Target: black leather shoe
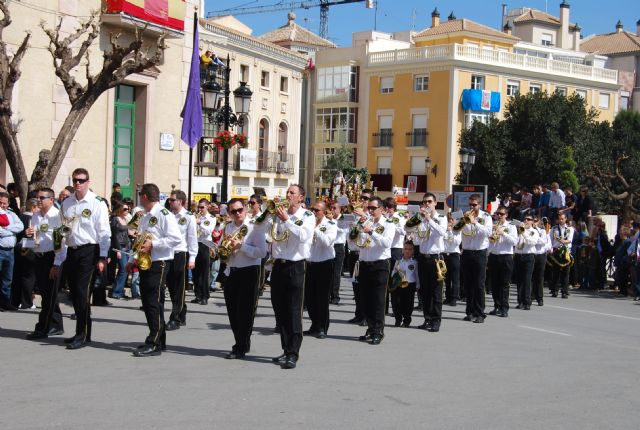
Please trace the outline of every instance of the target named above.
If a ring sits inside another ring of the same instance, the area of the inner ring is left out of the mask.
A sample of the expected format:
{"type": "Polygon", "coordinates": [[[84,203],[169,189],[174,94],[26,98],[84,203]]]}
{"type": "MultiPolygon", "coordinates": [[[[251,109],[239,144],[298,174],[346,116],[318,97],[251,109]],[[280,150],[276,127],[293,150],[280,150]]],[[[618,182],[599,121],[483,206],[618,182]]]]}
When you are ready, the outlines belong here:
{"type": "Polygon", "coordinates": [[[283,369],[293,369],[296,367],[297,359],[294,355],[289,355],[286,359],[281,365],[282,370],[283,369]]]}
{"type": "Polygon", "coordinates": [[[180,328],[180,324],[175,321],[171,320],[173,321],[169,321],[165,326],[165,330],[168,331],[178,330],[180,328]]]}
{"type": "Polygon", "coordinates": [[[544,304],[543,305],[543,300],[538,300],[537,303],[538,306],[543,306],[544,304]]]}
{"type": "Polygon", "coordinates": [[[54,328],[50,328],[48,332],[49,337],[50,336],[63,335],[64,333],[64,331],[60,329],[54,328]]]}
{"type": "Polygon", "coordinates": [[[474,323],[484,323],[484,318],[480,317],[472,317],[471,320],[474,323]]]}
{"type": "Polygon", "coordinates": [[[430,332],[434,332],[433,333],[439,332],[440,324],[441,323],[433,323],[426,329],[430,332]]]}
{"type": "Polygon", "coordinates": [[[374,345],[378,345],[380,344],[382,340],[382,336],[378,335],[374,335],[371,340],[371,344],[374,345]]]}
{"type": "Polygon", "coordinates": [[[234,352],[232,351],[225,355],[224,359],[240,359],[244,358],[245,354],[244,353],[240,353],[234,352]]]}
{"type": "Polygon", "coordinates": [[[306,336],[317,336],[319,333],[319,331],[310,329],[308,330],[303,331],[303,335],[306,336]]]}
{"type": "Polygon", "coordinates": [[[369,341],[373,338],[372,334],[367,332],[365,335],[359,337],[358,340],[361,341],[369,341]]]}
{"type": "Polygon", "coordinates": [[[518,305],[514,307],[517,309],[521,309],[524,307],[520,304],[519,303],[518,305]]]}
{"type": "Polygon", "coordinates": [[[187,325],[186,320],[185,321],[181,321],[179,325],[181,326],[185,326],[187,325]]]}
{"type": "Polygon", "coordinates": [[[360,319],[356,317],[353,318],[347,321],[348,323],[355,324],[359,324],[364,319],[360,319]]]}
{"type": "Polygon", "coordinates": [[[27,333],[26,339],[29,340],[37,340],[44,339],[48,338],[48,335],[40,331],[35,331],[28,334],[27,333]]]}
{"type": "Polygon", "coordinates": [[[66,338],[64,339],[64,343],[66,344],[70,344],[74,342],[75,338],[75,336],[71,336],[73,337],[66,338]]]}
{"type": "Polygon", "coordinates": [[[284,363],[287,359],[287,355],[283,353],[282,355],[275,357],[272,358],[272,362],[276,364],[280,364],[284,363]]]}
{"type": "Polygon", "coordinates": [[[69,318],[71,319],[69,320],[76,320],[77,318],[76,314],[74,313],[75,314],[71,314],[69,318]]]}
{"type": "Polygon", "coordinates": [[[189,302],[192,303],[196,304],[200,303],[200,299],[196,298],[193,299],[189,302]]]}
{"type": "Polygon", "coordinates": [[[402,321],[400,320],[395,320],[395,322],[394,326],[396,327],[400,327],[402,323],[402,321]]]}
{"type": "Polygon", "coordinates": [[[359,322],[358,325],[362,327],[368,326],[367,325],[367,321],[365,320],[363,320],[359,322]]]}
{"type": "Polygon", "coordinates": [[[424,322],[417,327],[420,329],[428,329],[430,326],[430,322],[424,321],[426,322],[424,322]]]}
{"type": "Polygon", "coordinates": [[[496,309],[494,309],[487,314],[492,315],[494,316],[499,314],[497,313],[500,312],[496,309]]]}
{"type": "Polygon", "coordinates": [[[567,294],[562,294],[562,299],[568,299],[569,295],[567,294]]]}
{"type": "Polygon", "coordinates": [[[524,305],[522,309],[525,310],[530,310],[530,305],[524,305]]]}
{"type": "Polygon", "coordinates": [[[201,305],[206,305],[208,304],[208,300],[207,299],[203,299],[198,302],[201,305]]]}
{"type": "Polygon", "coordinates": [[[410,327],[411,321],[404,321],[402,325],[402,326],[406,328],[410,327]]]}
{"type": "Polygon", "coordinates": [[[275,326],[273,332],[274,330],[274,333],[280,334],[281,332],[281,328],[279,326],[275,326]]]}
{"type": "Polygon", "coordinates": [[[502,310],[496,315],[499,317],[505,318],[508,317],[508,312],[503,310],[502,310]]]}
{"type": "Polygon", "coordinates": [[[148,344],[141,348],[139,346],[133,353],[134,356],[139,357],[156,356],[161,355],[162,349],[160,346],[148,344]]]}
{"type": "Polygon", "coordinates": [[[84,342],[80,340],[75,340],[73,341],[67,345],[66,349],[74,350],[82,348],[86,346],[87,346],[88,342],[84,342]]]}
{"type": "Polygon", "coordinates": [[[325,339],[327,337],[326,332],[323,331],[319,331],[315,336],[316,338],[321,339],[325,339]]]}
{"type": "Polygon", "coordinates": [[[558,296],[557,292],[552,292],[551,295],[553,297],[557,297],[558,296]]]}

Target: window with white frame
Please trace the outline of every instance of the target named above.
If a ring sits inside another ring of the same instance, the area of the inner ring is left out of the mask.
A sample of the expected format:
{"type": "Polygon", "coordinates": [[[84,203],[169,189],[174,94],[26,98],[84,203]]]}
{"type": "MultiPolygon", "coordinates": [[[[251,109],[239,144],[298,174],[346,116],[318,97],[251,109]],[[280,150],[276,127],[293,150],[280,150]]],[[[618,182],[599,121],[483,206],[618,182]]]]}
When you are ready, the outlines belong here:
{"type": "Polygon", "coordinates": [[[541,92],[541,84],[531,83],[529,92],[532,94],[536,94],[541,92]]]}
{"type": "Polygon", "coordinates": [[[377,144],[378,147],[392,147],[392,137],[393,135],[392,131],[392,127],[393,117],[390,115],[380,115],[378,119],[379,123],[378,141],[377,144]]]}
{"type": "Polygon", "coordinates": [[[508,80],[507,85],[507,96],[515,96],[519,94],[520,92],[520,82],[518,81],[512,80],[508,80]]]}
{"type": "Polygon", "coordinates": [[[280,92],[284,93],[288,93],[288,77],[284,76],[281,76],[280,81],[280,92]]]}
{"type": "Polygon", "coordinates": [[[552,34],[548,33],[542,33],[541,38],[541,45],[544,46],[552,46],[553,44],[553,38],[552,34]]]}
{"type": "Polygon", "coordinates": [[[358,102],[357,89],[359,77],[359,66],[336,66],[334,67],[317,67],[317,96],[316,100],[318,103],[343,102],[358,102]]]}
{"type": "Polygon", "coordinates": [[[425,175],[426,168],[425,165],[425,157],[423,156],[412,156],[414,157],[410,157],[411,173],[411,175],[425,175]]]}
{"type": "Polygon", "coordinates": [[[270,73],[267,71],[262,70],[261,73],[261,87],[266,88],[268,88],[270,83],[270,73]]]}
{"type": "Polygon", "coordinates": [[[474,122],[477,121],[483,124],[488,124],[491,117],[491,113],[482,111],[467,110],[469,111],[465,111],[464,118],[464,127],[467,129],[471,128],[474,122]]]}
{"type": "Polygon", "coordinates": [[[566,97],[567,93],[567,88],[565,87],[556,87],[555,92],[560,95],[566,97]]]}
{"type": "Polygon", "coordinates": [[[414,91],[419,92],[428,90],[429,79],[429,75],[416,75],[414,78],[414,91]]]}
{"type": "Polygon", "coordinates": [[[620,110],[627,110],[629,109],[630,97],[630,92],[628,91],[621,91],[620,94],[620,110]]]}
{"type": "Polygon", "coordinates": [[[586,101],[587,99],[587,92],[586,90],[582,90],[578,89],[575,91],[576,95],[580,96],[582,99],[586,101]]]}
{"type": "Polygon", "coordinates": [[[379,156],[381,157],[377,157],[377,173],[380,174],[391,174],[391,163],[392,157],[386,156],[379,156]]]}
{"type": "Polygon", "coordinates": [[[349,144],[353,144],[357,143],[357,136],[356,132],[357,126],[357,108],[349,107],[335,107],[331,108],[317,108],[316,110],[315,143],[349,144]]]}
{"type": "Polygon", "coordinates": [[[608,93],[600,93],[599,96],[599,105],[600,109],[609,109],[610,105],[610,94],[608,93]]]}
{"type": "Polygon", "coordinates": [[[380,80],[380,92],[383,94],[392,93],[394,89],[394,78],[392,77],[381,77],[380,80]]]}
{"type": "Polygon", "coordinates": [[[241,64],[240,67],[240,82],[245,82],[245,83],[249,82],[249,66],[247,65],[241,64]]]}
{"type": "Polygon", "coordinates": [[[484,90],[485,84],[485,77],[481,75],[472,75],[471,78],[471,89],[475,89],[484,90]]]}
{"type": "Polygon", "coordinates": [[[413,114],[412,117],[412,130],[410,136],[411,137],[408,143],[411,147],[426,147],[427,129],[427,114],[413,114]]]}

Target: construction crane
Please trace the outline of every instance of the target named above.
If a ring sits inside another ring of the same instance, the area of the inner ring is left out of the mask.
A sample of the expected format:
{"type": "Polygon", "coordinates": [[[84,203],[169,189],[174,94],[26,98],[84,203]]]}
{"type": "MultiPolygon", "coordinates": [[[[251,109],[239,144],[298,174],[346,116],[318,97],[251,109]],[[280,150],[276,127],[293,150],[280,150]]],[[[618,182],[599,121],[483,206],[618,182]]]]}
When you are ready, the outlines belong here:
{"type": "Polygon", "coordinates": [[[366,9],[370,9],[374,7],[374,0],[312,0],[308,1],[302,1],[287,3],[279,3],[270,5],[250,7],[229,8],[221,10],[213,11],[207,14],[208,18],[230,15],[242,15],[264,13],[283,10],[304,9],[308,9],[316,7],[320,7],[320,24],[319,33],[320,37],[327,39],[328,33],[328,17],[329,7],[338,5],[365,2],[366,9]]]}

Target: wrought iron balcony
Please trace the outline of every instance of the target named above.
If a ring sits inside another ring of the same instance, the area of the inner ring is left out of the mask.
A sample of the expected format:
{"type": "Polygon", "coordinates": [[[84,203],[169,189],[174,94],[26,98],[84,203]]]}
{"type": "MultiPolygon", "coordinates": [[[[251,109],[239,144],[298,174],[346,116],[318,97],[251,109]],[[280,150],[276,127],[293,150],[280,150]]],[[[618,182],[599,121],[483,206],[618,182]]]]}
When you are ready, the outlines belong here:
{"type": "Polygon", "coordinates": [[[374,147],[387,148],[392,148],[393,138],[393,133],[391,129],[382,129],[378,132],[372,134],[374,141],[373,143],[374,147]]]}
{"type": "Polygon", "coordinates": [[[407,147],[418,147],[427,148],[427,141],[428,131],[425,129],[415,129],[410,132],[406,132],[406,141],[407,147]]]}

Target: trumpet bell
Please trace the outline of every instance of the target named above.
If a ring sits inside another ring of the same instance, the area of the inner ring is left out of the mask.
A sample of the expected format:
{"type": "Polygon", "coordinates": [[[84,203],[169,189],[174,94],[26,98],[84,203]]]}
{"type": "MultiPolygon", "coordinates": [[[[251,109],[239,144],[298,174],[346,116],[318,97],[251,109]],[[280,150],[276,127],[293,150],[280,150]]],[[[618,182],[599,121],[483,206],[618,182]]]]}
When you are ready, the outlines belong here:
{"type": "Polygon", "coordinates": [[[290,205],[290,204],[289,200],[284,200],[278,201],[272,200],[268,200],[266,204],[266,212],[267,212],[274,215],[278,207],[283,207],[284,209],[288,209],[290,205]]]}

